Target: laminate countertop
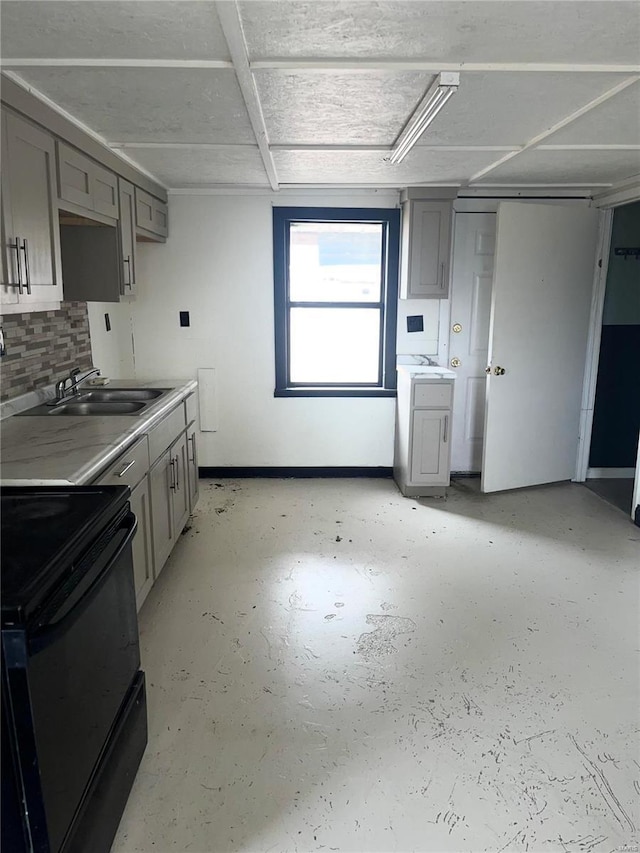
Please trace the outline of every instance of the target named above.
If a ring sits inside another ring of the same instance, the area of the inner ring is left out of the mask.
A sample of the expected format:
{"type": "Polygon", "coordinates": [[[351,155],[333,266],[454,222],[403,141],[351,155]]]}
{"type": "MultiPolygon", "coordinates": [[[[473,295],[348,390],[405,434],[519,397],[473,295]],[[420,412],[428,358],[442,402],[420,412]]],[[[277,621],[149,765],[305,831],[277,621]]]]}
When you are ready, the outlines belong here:
{"type": "MultiPolygon", "coordinates": [[[[45,485],[85,485],[90,483],[122,453],[163,418],[170,411],[198,388],[195,379],[183,382],[161,380],[151,381],[119,380],[110,382],[107,388],[155,388],[170,389],[168,393],[146,406],[142,413],[130,415],[51,416],[46,414],[39,416],[10,416],[0,422],[0,486],[45,485]]],[[[84,391],[90,391],[91,387],[86,385],[84,391]]],[[[35,400],[34,405],[43,400],[35,400]]]]}

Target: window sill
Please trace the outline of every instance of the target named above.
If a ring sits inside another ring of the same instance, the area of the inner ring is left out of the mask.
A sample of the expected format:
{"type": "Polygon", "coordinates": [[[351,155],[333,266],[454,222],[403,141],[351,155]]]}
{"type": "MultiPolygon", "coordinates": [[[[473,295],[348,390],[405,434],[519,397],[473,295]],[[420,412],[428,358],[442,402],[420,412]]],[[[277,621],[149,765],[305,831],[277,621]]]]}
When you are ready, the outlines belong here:
{"type": "Polygon", "coordinates": [[[375,387],[333,387],[324,387],[320,388],[316,387],[294,387],[288,388],[275,389],[273,397],[368,397],[394,398],[398,395],[396,389],[391,389],[375,387]]]}

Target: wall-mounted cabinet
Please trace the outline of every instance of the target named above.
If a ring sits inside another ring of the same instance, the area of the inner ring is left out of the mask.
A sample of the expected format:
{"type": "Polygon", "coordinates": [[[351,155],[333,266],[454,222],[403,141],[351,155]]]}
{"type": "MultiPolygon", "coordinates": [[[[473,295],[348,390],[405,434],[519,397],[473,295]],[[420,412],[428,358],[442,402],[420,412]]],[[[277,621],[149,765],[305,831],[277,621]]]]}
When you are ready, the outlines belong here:
{"type": "Polygon", "coordinates": [[[403,203],[402,227],[400,297],[404,299],[427,298],[447,298],[449,290],[449,266],[451,238],[452,203],[448,201],[431,201],[409,200],[403,203]]]}
{"type": "Polygon", "coordinates": [[[35,310],[40,306],[58,302],[62,299],[62,278],[55,168],[55,141],[49,134],[14,115],[2,112],[2,277],[1,300],[3,313],[13,313],[35,310]]]}
{"type": "Polygon", "coordinates": [[[151,239],[166,238],[168,234],[168,204],[136,187],[135,193],[136,207],[136,224],[138,233],[151,239]]]}
{"type": "Polygon", "coordinates": [[[136,246],[136,224],[135,189],[133,185],[120,178],[119,183],[119,195],[120,209],[119,230],[122,283],[121,292],[123,296],[135,298],[136,292],[137,263],[136,246]]]}
{"type": "Polygon", "coordinates": [[[57,146],[58,190],[61,207],[65,207],[64,201],[74,205],[71,211],[77,211],[77,206],[85,211],[98,213],[118,220],[119,215],[118,184],[117,174],[107,170],[80,152],[58,141],[57,146]]]}

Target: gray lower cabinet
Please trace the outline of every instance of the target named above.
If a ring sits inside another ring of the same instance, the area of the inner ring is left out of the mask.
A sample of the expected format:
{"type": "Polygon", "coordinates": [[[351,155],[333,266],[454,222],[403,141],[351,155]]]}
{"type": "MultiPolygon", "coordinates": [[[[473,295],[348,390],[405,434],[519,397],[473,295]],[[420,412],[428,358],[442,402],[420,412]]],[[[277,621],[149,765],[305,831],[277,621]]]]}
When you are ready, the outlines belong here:
{"type": "Polygon", "coordinates": [[[424,484],[431,486],[447,486],[449,482],[449,456],[450,416],[449,412],[434,410],[414,410],[412,418],[412,442],[410,472],[411,483],[424,484]]]}
{"type": "Polygon", "coordinates": [[[146,475],[143,480],[131,491],[130,502],[131,508],[137,518],[138,526],[133,542],[133,565],[137,608],[139,611],[154,582],[153,561],[153,548],[150,503],[149,481],[146,475]]]}
{"type": "Polygon", "coordinates": [[[430,379],[410,378],[403,372],[398,372],[398,384],[394,469],[394,476],[401,491],[405,496],[438,495],[444,494],[444,488],[450,483],[450,456],[451,410],[453,395],[453,381],[448,379],[430,379]]]}
{"type": "Polygon", "coordinates": [[[152,467],[149,475],[151,499],[154,559],[156,576],[160,573],[177,539],[189,516],[189,488],[187,470],[187,436],[183,433],[161,456],[152,467]]]}
{"type": "Polygon", "coordinates": [[[49,134],[10,113],[3,111],[2,144],[2,296],[3,310],[16,311],[29,311],[29,304],[59,302],[62,298],[62,274],[55,177],[55,141],[49,134]]]}
{"type": "Polygon", "coordinates": [[[197,429],[194,423],[187,430],[188,475],[189,489],[189,506],[190,512],[193,512],[199,497],[199,479],[197,455],[196,438],[197,429]]]}

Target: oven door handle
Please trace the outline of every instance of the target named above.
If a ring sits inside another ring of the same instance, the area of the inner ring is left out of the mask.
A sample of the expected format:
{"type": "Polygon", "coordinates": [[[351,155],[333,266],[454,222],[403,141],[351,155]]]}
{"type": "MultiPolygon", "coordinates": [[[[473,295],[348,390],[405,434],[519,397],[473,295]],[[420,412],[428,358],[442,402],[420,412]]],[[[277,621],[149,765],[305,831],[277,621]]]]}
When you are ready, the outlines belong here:
{"type": "Polygon", "coordinates": [[[137,518],[129,511],[123,518],[118,530],[87,572],[83,573],[76,585],[69,593],[65,593],[59,606],[51,615],[47,614],[44,621],[40,621],[35,629],[29,633],[29,652],[41,651],[69,628],[89,605],[109,576],[114,565],[135,534],[137,527],[137,518]],[[88,586],[84,583],[89,577],[92,578],[88,586]]]}

